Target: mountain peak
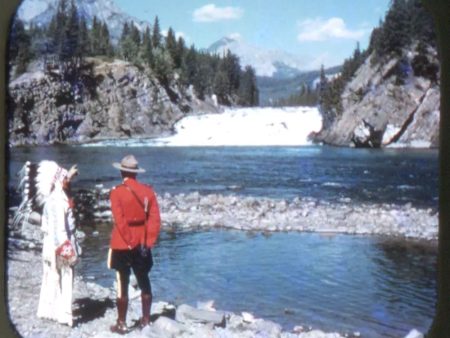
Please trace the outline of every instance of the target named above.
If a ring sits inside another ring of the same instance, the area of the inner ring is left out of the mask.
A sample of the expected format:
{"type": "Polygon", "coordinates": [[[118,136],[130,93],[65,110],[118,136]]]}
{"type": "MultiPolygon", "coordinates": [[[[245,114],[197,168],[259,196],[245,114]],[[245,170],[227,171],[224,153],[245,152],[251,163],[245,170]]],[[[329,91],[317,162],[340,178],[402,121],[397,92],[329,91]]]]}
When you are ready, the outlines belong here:
{"type": "MultiPolygon", "coordinates": [[[[122,31],[123,26],[125,22],[133,21],[139,29],[143,30],[150,24],[129,15],[119,8],[113,0],[75,0],[79,15],[84,17],[89,25],[91,24],[94,16],[107,23],[110,34],[113,41],[118,41],[122,31]]],[[[20,19],[26,24],[31,23],[41,25],[47,25],[55,14],[57,9],[58,0],[24,0],[19,7],[17,14],[20,19]]]]}
{"type": "Polygon", "coordinates": [[[249,44],[240,35],[236,34],[234,35],[226,36],[218,40],[209,46],[206,50],[208,52],[223,55],[229,51],[238,56],[242,66],[251,65],[255,70],[257,76],[278,77],[284,78],[289,77],[293,77],[301,73],[305,70],[305,62],[299,57],[282,51],[270,50],[249,44]]]}

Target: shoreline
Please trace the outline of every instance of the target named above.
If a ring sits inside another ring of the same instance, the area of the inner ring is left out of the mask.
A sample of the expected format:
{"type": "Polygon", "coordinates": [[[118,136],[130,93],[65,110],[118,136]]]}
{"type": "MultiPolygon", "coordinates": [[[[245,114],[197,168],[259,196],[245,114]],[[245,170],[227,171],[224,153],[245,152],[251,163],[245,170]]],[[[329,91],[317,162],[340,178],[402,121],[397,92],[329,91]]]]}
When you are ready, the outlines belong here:
{"type": "MultiPolygon", "coordinates": [[[[203,230],[221,228],[248,231],[274,232],[279,231],[292,231],[360,235],[378,235],[411,240],[423,240],[429,242],[437,242],[438,234],[438,209],[428,207],[420,208],[408,203],[404,205],[400,205],[377,203],[355,203],[350,199],[344,199],[338,203],[334,203],[311,198],[301,198],[297,197],[292,200],[243,196],[232,194],[207,194],[203,195],[198,192],[174,194],[166,193],[158,196],[158,202],[160,207],[163,229],[174,231],[179,230],[199,229],[203,230]]],[[[109,190],[99,186],[93,190],[85,190],[79,195],[80,215],[81,223],[85,219],[94,222],[112,222],[109,201],[109,190]]]]}
{"type": "MultiPolygon", "coordinates": [[[[109,331],[109,326],[116,321],[115,294],[114,288],[105,288],[93,282],[87,281],[75,273],[73,301],[74,327],[70,327],[53,321],[37,318],[36,312],[40,287],[42,270],[40,251],[35,247],[31,249],[26,249],[33,241],[24,240],[19,246],[17,242],[9,241],[8,250],[7,282],[8,290],[8,313],[11,323],[22,337],[40,337],[53,338],[68,337],[72,338],[86,337],[111,338],[120,336],[109,331]],[[33,269],[33,274],[29,274],[30,269],[33,269]],[[22,303],[25,298],[27,303],[22,303]]],[[[137,338],[146,337],[259,337],[261,334],[266,337],[301,338],[344,338],[339,333],[328,333],[299,326],[295,327],[291,332],[283,331],[280,325],[270,321],[257,318],[246,312],[239,314],[214,309],[213,300],[205,303],[198,303],[196,308],[186,304],[176,306],[161,300],[156,299],[152,305],[152,325],[142,330],[134,329],[124,336],[137,338]]],[[[130,285],[129,309],[127,317],[127,323],[130,328],[140,318],[140,294],[135,281],[132,277],[130,285]]]]}
{"type": "MultiPolygon", "coordinates": [[[[56,338],[64,337],[73,338],[112,338],[120,336],[110,332],[109,327],[116,321],[115,292],[113,287],[107,288],[87,280],[75,272],[73,303],[74,326],[70,327],[50,320],[37,318],[36,313],[42,273],[42,266],[39,245],[35,240],[25,239],[19,243],[9,238],[8,249],[7,282],[7,302],[8,313],[11,324],[22,337],[27,338],[35,337],[56,338]],[[33,269],[33,274],[28,273],[33,269]]],[[[291,331],[286,331],[277,323],[256,317],[252,314],[247,312],[236,313],[215,309],[213,300],[202,303],[198,301],[196,307],[185,304],[176,306],[156,298],[153,303],[151,312],[152,324],[142,330],[136,328],[124,336],[133,338],[156,337],[160,338],[181,337],[215,337],[238,338],[242,337],[313,338],[356,338],[361,336],[359,332],[347,333],[332,332],[328,333],[312,327],[294,326],[291,331]]],[[[132,275],[129,292],[129,304],[127,318],[127,326],[132,327],[141,315],[140,292],[132,275]]],[[[405,338],[421,338],[425,337],[418,331],[412,328],[405,338]]]]}
{"type": "MultiPolygon", "coordinates": [[[[367,204],[353,205],[349,199],[337,204],[306,198],[297,198],[290,201],[275,199],[212,194],[205,195],[196,192],[188,194],[165,194],[158,196],[163,222],[162,231],[181,231],[218,229],[262,232],[291,231],[388,236],[394,240],[421,241],[433,245],[437,237],[438,214],[430,208],[416,208],[411,205],[399,206],[387,204],[367,204]],[[357,225],[364,221],[365,225],[357,225]]],[[[42,271],[40,249],[41,234],[36,225],[27,223],[20,229],[9,229],[7,278],[9,314],[11,320],[23,337],[117,337],[109,331],[109,327],[116,320],[115,293],[114,288],[106,288],[75,274],[74,293],[74,314],[75,324],[73,328],[37,318],[35,312],[37,305],[42,271]],[[26,306],[22,305],[23,299],[27,299],[26,306]]],[[[156,299],[151,311],[156,321],[143,331],[136,330],[126,335],[130,337],[246,337],[257,337],[258,333],[268,337],[335,338],[358,337],[358,333],[328,333],[310,328],[294,327],[290,332],[284,331],[280,325],[267,320],[257,319],[251,314],[245,313],[237,314],[213,309],[211,302],[207,307],[193,308],[185,304],[177,306],[156,299]],[[184,318],[184,322],[176,315],[177,311],[188,311],[188,317],[200,313],[208,318],[222,318],[219,325],[207,321],[201,323],[184,318]]],[[[109,190],[99,186],[94,190],[79,192],[80,217],[86,221],[90,218],[92,222],[111,222],[108,196],[109,190]]],[[[140,317],[140,302],[137,289],[131,289],[128,320],[128,326],[140,317]]],[[[413,338],[424,337],[419,332],[412,330],[413,338]]]]}

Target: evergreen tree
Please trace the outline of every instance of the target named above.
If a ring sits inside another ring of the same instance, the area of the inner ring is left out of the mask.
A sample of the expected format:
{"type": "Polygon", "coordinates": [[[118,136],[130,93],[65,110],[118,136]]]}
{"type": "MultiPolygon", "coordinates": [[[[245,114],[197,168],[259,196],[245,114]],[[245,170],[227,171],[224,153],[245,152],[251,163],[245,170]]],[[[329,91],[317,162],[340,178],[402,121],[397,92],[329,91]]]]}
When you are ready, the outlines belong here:
{"type": "Polygon", "coordinates": [[[165,47],[171,57],[174,64],[175,64],[175,59],[177,59],[177,43],[174,31],[173,30],[170,26],[165,40],[165,47]]]}
{"type": "Polygon", "coordinates": [[[65,20],[63,39],[61,42],[60,59],[62,61],[73,61],[77,56],[79,50],[78,46],[79,38],[79,30],[80,32],[78,12],[74,2],[74,0],[71,0],[70,8],[67,16],[65,20]]]}
{"type": "Polygon", "coordinates": [[[230,86],[229,79],[227,73],[223,70],[219,70],[219,71],[215,73],[213,85],[213,91],[216,95],[219,103],[228,105],[230,102],[228,98],[229,96],[229,90],[230,86]]]}
{"type": "Polygon", "coordinates": [[[32,53],[30,48],[31,44],[30,36],[26,31],[23,23],[18,17],[14,21],[13,26],[11,31],[9,47],[9,61],[15,63],[16,67],[16,75],[20,74],[26,71],[27,66],[32,57],[32,53]]]}
{"type": "Polygon", "coordinates": [[[138,41],[140,41],[139,33],[131,21],[130,23],[124,23],[120,41],[120,49],[123,59],[129,61],[136,62],[138,59],[140,48],[138,41]]]}
{"type": "Polygon", "coordinates": [[[64,42],[66,32],[67,18],[66,12],[67,10],[67,0],[61,0],[58,4],[57,10],[55,16],[53,17],[49,27],[49,36],[51,40],[50,47],[50,52],[51,52],[57,55],[59,59],[64,58],[65,49],[64,42]]]}
{"type": "Polygon", "coordinates": [[[229,88],[229,93],[231,94],[236,93],[239,87],[240,77],[241,73],[241,69],[239,61],[239,58],[228,50],[228,51],[222,62],[223,67],[228,77],[230,87],[229,88]]]}
{"type": "Polygon", "coordinates": [[[420,42],[425,43],[431,45],[436,45],[436,36],[434,26],[434,22],[432,17],[430,13],[424,7],[421,0],[410,0],[410,9],[409,13],[410,27],[410,34],[420,42]]]}
{"type": "Polygon", "coordinates": [[[183,68],[186,66],[182,63],[184,63],[184,59],[186,50],[185,43],[184,39],[180,36],[177,41],[176,50],[175,54],[174,55],[174,64],[176,68],[183,68]]]}
{"type": "Polygon", "coordinates": [[[110,36],[107,24],[103,22],[100,27],[100,36],[99,41],[100,39],[99,54],[102,55],[109,56],[113,56],[114,52],[110,39],[110,36]]]}
{"type": "Polygon", "coordinates": [[[167,50],[162,48],[155,48],[153,51],[153,56],[154,64],[153,69],[157,77],[161,83],[165,86],[169,84],[173,77],[173,70],[174,70],[172,58],[167,50]]]}
{"type": "Polygon", "coordinates": [[[244,106],[257,106],[259,103],[259,94],[256,81],[256,77],[255,70],[251,66],[247,65],[241,76],[239,84],[239,103],[244,106]]]}
{"type": "Polygon", "coordinates": [[[78,46],[77,55],[81,58],[88,55],[91,55],[91,52],[89,38],[89,32],[86,21],[84,17],[81,17],[80,20],[79,27],[78,42],[78,46]]]}
{"type": "Polygon", "coordinates": [[[140,47],[141,43],[141,35],[139,30],[132,21],[130,24],[130,37],[134,44],[138,47],[140,47]]]}
{"type": "Polygon", "coordinates": [[[325,93],[328,86],[328,80],[325,73],[325,69],[323,64],[322,63],[320,70],[320,74],[318,88],[319,95],[321,99],[319,101],[319,105],[322,106],[323,106],[324,102],[325,93]]]}
{"type": "Polygon", "coordinates": [[[92,23],[92,27],[90,31],[90,44],[91,48],[90,49],[93,56],[101,54],[99,48],[100,44],[101,26],[101,24],[97,17],[94,15],[92,23]]]}
{"type": "Polygon", "coordinates": [[[186,53],[185,59],[184,60],[185,66],[186,80],[188,84],[194,84],[194,83],[198,69],[197,52],[194,46],[192,45],[186,53]]]}
{"type": "Polygon", "coordinates": [[[197,58],[197,70],[194,76],[192,84],[197,95],[199,99],[204,99],[206,95],[211,94],[212,82],[211,84],[214,74],[213,59],[211,56],[204,53],[197,53],[196,60],[197,58]]]}
{"type": "Polygon", "coordinates": [[[142,58],[144,62],[145,63],[150,66],[153,67],[153,50],[152,52],[153,47],[152,46],[150,29],[147,25],[147,27],[143,35],[141,50],[142,58]]]}
{"type": "Polygon", "coordinates": [[[153,48],[156,48],[161,46],[162,35],[161,34],[158,16],[156,16],[154,20],[152,35],[152,44],[153,48]]]}

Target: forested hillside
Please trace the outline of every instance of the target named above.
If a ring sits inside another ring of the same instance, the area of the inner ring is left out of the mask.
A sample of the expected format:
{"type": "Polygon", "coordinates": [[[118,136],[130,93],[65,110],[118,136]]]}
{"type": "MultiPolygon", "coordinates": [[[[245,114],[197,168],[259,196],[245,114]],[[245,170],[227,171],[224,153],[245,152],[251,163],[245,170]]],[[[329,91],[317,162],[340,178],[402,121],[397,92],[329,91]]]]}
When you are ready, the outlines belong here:
{"type": "Polygon", "coordinates": [[[34,62],[43,63],[47,68],[57,67],[64,76],[75,78],[78,71],[87,57],[102,57],[108,60],[119,59],[127,61],[141,68],[148,68],[149,76],[154,76],[164,85],[169,85],[175,81],[186,88],[192,85],[199,99],[215,94],[220,104],[238,104],[244,106],[258,105],[258,95],[254,71],[250,66],[242,70],[238,57],[230,53],[223,55],[213,55],[199,51],[193,46],[188,47],[182,37],[176,37],[171,27],[164,37],[161,32],[158,16],[155,16],[152,26],[141,32],[133,22],[124,23],[120,40],[116,45],[112,44],[107,24],[94,17],[92,25],[88,27],[85,17],[80,16],[73,0],[60,0],[55,15],[48,26],[41,27],[33,24],[26,29],[20,19],[15,20],[11,31],[9,60],[13,79],[26,71],[28,66],[34,62]]]}

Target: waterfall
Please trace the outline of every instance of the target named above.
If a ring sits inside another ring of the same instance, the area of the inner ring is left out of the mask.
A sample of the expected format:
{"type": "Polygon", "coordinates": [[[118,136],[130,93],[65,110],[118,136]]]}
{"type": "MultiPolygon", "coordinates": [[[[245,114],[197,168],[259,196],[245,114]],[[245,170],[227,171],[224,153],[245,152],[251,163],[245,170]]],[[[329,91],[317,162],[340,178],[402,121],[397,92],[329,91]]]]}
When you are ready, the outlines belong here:
{"type": "Polygon", "coordinates": [[[154,140],[156,145],[179,146],[298,146],[311,144],[307,136],[312,132],[318,132],[322,126],[322,118],[317,108],[305,107],[288,107],[282,108],[259,107],[255,108],[226,109],[222,114],[208,114],[184,117],[175,126],[176,133],[172,136],[154,140]]]}

